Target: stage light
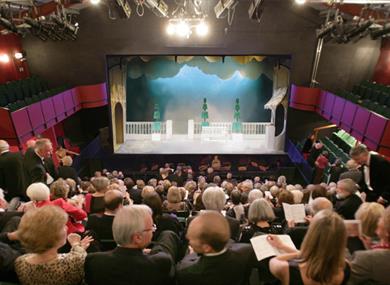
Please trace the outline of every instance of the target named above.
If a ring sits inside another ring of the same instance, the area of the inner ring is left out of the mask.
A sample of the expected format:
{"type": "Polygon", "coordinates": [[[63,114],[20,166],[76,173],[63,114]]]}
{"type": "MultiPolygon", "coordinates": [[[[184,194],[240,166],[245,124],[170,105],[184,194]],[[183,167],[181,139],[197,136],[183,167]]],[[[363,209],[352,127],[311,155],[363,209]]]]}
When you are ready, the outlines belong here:
{"type": "Polygon", "coordinates": [[[166,28],[166,33],[171,36],[175,34],[176,28],[176,27],[173,23],[169,23],[166,28]]]}
{"type": "Polygon", "coordinates": [[[0,54],[0,62],[3,63],[9,63],[10,59],[8,55],[6,54],[0,54]]]}
{"type": "Polygon", "coordinates": [[[90,0],[90,3],[94,5],[98,5],[100,2],[100,0],[90,0]]]}
{"type": "Polygon", "coordinates": [[[197,35],[202,37],[207,35],[209,30],[208,25],[204,22],[203,21],[199,23],[196,27],[196,31],[197,35]]]}
{"type": "Polygon", "coordinates": [[[189,37],[191,33],[191,30],[189,24],[184,21],[180,21],[176,26],[176,32],[179,36],[184,37],[189,37]]]}
{"type": "Polygon", "coordinates": [[[20,52],[15,52],[14,56],[15,58],[15,59],[19,60],[23,58],[23,54],[20,52]]]}
{"type": "Polygon", "coordinates": [[[302,5],[306,3],[306,0],[295,0],[295,3],[299,5],[302,5]]]}

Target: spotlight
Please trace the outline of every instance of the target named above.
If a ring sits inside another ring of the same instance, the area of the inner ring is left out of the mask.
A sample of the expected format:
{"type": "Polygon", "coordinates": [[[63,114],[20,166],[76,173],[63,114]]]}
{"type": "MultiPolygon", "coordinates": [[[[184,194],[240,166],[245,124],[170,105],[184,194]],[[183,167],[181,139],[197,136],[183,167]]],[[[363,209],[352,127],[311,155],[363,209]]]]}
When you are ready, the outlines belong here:
{"type": "Polygon", "coordinates": [[[191,30],[189,24],[184,21],[180,21],[176,26],[176,31],[178,35],[182,37],[186,37],[188,38],[191,33],[191,30]]]}
{"type": "Polygon", "coordinates": [[[9,63],[10,59],[8,55],[6,54],[1,54],[0,57],[0,62],[3,63],[9,63]]]}
{"type": "Polygon", "coordinates": [[[174,24],[170,23],[169,23],[166,28],[166,33],[171,36],[174,34],[175,34],[175,32],[176,28],[174,24]]]}
{"type": "Polygon", "coordinates": [[[295,3],[299,5],[302,5],[306,3],[306,0],[295,0],[295,3]]]}
{"type": "Polygon", "coordinates": [[[208,27],[206,23],[204,22],[200,22],[196,27],[196,31],[197,35],[202,37],[207,35],[208,33],[208,27]]]}
{"type": "Polygon", "coordinates": [[[23,58],[23,54],[20,52],[15,52],[14,56],[15,58],[15,59],[19,60],[23,58]]]}
{"type": "Polygon", "coordinates": [[[90,3],[94,5],[98,5],[100,2],[100,0],[90,0],[90,3]]]}

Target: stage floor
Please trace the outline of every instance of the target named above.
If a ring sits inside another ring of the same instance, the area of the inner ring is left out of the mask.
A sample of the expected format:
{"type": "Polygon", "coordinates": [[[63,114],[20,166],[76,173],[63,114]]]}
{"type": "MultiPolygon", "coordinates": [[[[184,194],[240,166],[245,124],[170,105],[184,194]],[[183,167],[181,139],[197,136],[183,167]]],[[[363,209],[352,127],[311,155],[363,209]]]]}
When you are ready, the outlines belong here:
{"type": "Polygon", "coordinates": [[[190,140],[186,135],[173,135],[170,140],[163,139],[160,141],[152,141],[149,137],[148,139],[126,140],[114,153],[131,154],[284,154],[283,151],[268,150],[265,146],[265,141],[261,140],[257,140],[245,139],[241,141],[225,140],[202,141],[199,139],[190,140]]]}

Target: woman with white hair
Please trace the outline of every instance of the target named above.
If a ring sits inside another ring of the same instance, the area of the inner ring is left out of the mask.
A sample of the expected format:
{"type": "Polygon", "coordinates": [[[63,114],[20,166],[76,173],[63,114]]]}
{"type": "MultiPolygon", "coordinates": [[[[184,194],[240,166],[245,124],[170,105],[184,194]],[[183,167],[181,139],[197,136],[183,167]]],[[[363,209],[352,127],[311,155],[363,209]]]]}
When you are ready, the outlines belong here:
{"type": "Polygon", "coordinates": [[[47,185],[41,182],[37,182],[39,183],[33,183],[28,187],[26,191],[26,195],[28,196],[31,201],[21,205],[18,210],[24,212],[26,212],[31,209],[40,207],[51,204],[50,199],[50,190],[47,185]]]}
{"type": "Polygon", "coordinates": [[[261,233],[266,234],[270,233],[277,234],[282,234],[282,226],[279,224],[275,224],[271,223],[275,220],[275,215],[273,210],[271,206],[267,200],[263,198],[254,200],[249,207],[248,217],[249,225],[244,228],[242,232],[240,242],[249,243],[251,238],[257,233],[261,233]]]}

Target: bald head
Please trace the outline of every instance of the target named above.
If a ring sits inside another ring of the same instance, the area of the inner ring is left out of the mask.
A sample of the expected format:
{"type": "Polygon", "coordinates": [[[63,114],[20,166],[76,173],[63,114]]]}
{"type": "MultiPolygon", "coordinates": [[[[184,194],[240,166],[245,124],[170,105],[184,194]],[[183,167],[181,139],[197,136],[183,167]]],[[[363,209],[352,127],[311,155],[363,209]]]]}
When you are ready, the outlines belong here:
{"type": "Polygon", "coordinates": [[[123,202],[124,196],[122,192],[118,190],[110,190],[106,192],[104,196],[104,200],[105,208],[110,211],[114,211],[118,209],[122,206],[123,202]]]}
{"type": "Polygon", "coordinates": [[[230,230],[229,225],[227,221],[224,216],[217,212],[213,211],[206,211],[201,213],[190,223],[187,234],[187,237],[191,246],[195,252],[200,253],[207,253],[218,252],[224,249],[230,237],[230,230]]]}
{"type": "Polygon", "coordinates": [[[8,145],[7,141],[3,140],[0,140],[0,153],[1,153],[5,151],[9,151],[9,143],[8,145]]]}
{"type": "Polygon", "coordinates": [[[326,198],[322,197],[318,197],[311,202],[311,208],[313,212],[313,215],[317,214],[319,211],[329,209],[327,210],[332,210],[333,208],[331,201],[326,198]]]}

